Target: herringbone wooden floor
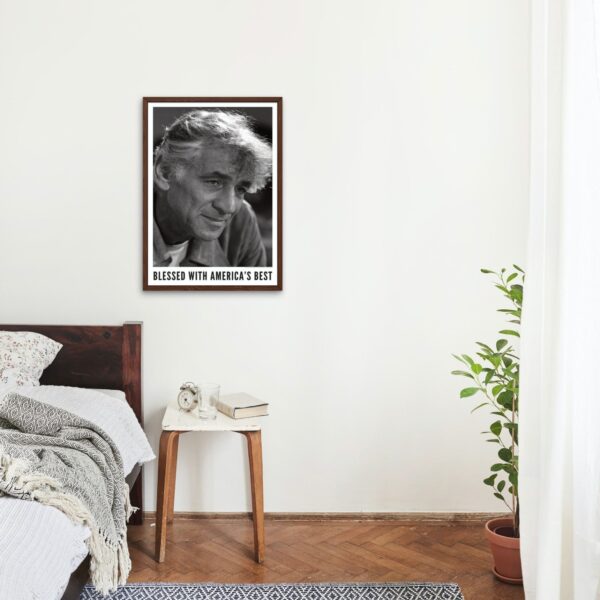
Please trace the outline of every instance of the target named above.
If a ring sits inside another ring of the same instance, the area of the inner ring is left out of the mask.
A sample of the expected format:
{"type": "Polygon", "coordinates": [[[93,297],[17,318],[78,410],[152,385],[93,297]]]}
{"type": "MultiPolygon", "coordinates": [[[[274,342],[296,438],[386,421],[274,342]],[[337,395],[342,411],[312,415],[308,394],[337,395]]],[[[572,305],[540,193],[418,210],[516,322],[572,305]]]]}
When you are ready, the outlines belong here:
{"type": "Polygon", "coordinates": [[[159,564],[153,560],[155,527],[148,518],[142,527],[130,527],[130,549],[133,565],[130,582],[198,582],[209,581],[225,583],[283,582],[418,581],[457,582],[461,587],[465,600],[524,600],[522,588],[497,582],[490,571],[491,560],[481,523],[435,523],[384,521],[266,521],[266,558],[263,565],[253,562],[252,545],[252,526],[250,520],[230,519],[177,519],[169,528],[165,563],[159,564]]]}

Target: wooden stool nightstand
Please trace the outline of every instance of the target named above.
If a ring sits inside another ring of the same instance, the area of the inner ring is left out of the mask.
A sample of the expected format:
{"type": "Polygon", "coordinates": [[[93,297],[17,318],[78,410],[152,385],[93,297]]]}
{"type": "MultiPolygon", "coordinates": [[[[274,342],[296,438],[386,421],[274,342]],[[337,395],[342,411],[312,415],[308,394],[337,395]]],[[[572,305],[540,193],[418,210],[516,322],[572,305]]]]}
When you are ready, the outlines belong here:
{"type": "Polygon", "coordinates": [[[215,420],[202,420],[169,406],[166,410],[162,424],[162,432],[160,440],[157,499],[155,557],[157,562],[164,562],[167,536],[167,524],[173,522],[176,471],[179,435],[190,432],[231,431],[244,435],[247,440],[251,485],[255,560],[259,563],[263,562],[265,548],[264,533],[263,472],[262,461],[261,418],[232,419],[219,412],[215,420]]]}

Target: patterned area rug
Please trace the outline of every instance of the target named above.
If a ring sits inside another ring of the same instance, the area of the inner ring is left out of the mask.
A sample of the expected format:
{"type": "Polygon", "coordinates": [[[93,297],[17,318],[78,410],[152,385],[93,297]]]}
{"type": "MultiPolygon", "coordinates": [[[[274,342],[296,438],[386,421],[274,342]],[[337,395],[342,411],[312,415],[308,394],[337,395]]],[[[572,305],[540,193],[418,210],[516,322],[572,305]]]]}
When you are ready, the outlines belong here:
{"type": "MultiPolygon", "coordinates": [[[[464,600],[458,585],[437,583],[367,583],[345,584],[339,583],[327,584],[192,584],[143,583],[139,584],[127,584],[105,598],[112,600],[464,600]]],[[[103,597],[93,591],[90,586],[86,586],[80,598],[82,600],[99,600],[103,597]]]]}

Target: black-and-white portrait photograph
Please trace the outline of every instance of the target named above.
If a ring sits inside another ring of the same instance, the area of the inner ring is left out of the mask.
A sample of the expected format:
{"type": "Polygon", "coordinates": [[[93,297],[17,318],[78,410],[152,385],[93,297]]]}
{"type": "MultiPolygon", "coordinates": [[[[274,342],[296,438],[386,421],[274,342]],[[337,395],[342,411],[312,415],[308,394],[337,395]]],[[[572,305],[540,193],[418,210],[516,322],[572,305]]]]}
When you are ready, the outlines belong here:
{"type": "Polygon", "coordinates": [[[281,110],[282,98],[144,98],[144,290],[282,290],[281,110]]]}

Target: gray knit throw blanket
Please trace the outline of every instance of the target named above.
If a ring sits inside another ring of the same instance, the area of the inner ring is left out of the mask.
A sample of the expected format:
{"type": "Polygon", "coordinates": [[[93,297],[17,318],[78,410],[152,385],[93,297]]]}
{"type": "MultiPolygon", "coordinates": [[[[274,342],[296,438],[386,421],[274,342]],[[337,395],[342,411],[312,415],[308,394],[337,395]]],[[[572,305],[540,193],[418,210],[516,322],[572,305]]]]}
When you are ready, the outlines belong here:
{"type": "Polygon", "coordinates": [[[126,537],[126,522],[131,512],[128,487],[125,481],[120,453],[106,433],[94,424],[66,411],[12,392],[0,400],[0,492],[18,498],[32,500],[57,508],[75,522],[89,527],[91,535],[87,542],[91,557],[90,573],[92,582],[100,593],[105,594],[126,582],[131,566],[126,537]]]}

